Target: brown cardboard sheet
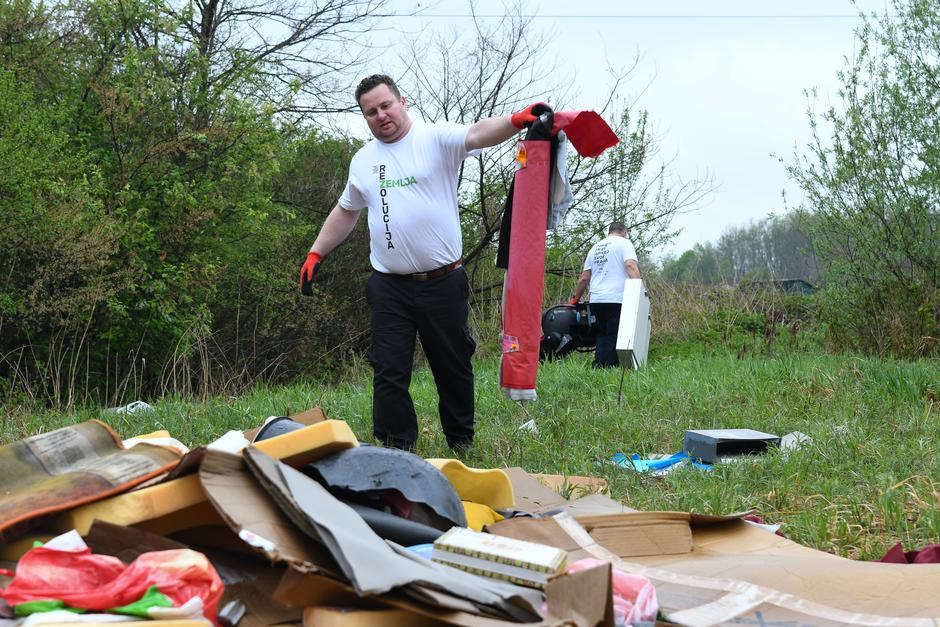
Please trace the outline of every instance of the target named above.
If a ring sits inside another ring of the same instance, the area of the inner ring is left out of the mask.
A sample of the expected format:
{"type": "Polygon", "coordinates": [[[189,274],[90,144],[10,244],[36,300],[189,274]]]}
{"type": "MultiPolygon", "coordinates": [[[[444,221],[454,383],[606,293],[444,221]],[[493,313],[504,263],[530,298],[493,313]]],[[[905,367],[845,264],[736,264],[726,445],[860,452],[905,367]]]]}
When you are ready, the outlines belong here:
{"type": "Polygon", "coordinates": [[[594,494],[604,494],[609,495],[609,488],[606,479],[594,477],[552,474],[532,474],[538,481],[569,500],[573,500],[594,494]]]}
{"type": "MultiPolygon", "coordinates": [[[[742,521],[733,521],[727,523],[693,527],[694,551],[687,556],[662,556],[639,558],[636,562],[683,575],[745,583],[751,586],[728,592],[720,601],[720,606],[733,607],[747,596],[751,605],[762,595],[767,597],[766,605],[790,611],[809,613],[821,624],[873,624],[934,625],[940,622],[940,565],[924,564],[917,567],[850,560],[803,546],[742,521]]],[[[769,609],[757,605],[751,613],[759,609],[766,616],[772,615],[769,609]]]]}
{"type": "Polygon", "coordinates": [[[502,469],[509,477],[513,487],[517,510],[533,513],[563,506],[568,502],[565,498],[530,474],[518,467],[513,467],[502,469]]]}
{"type": "MultiPolygon", "coordinates": [[[[827,626],[831,625],[926,626],[940,624],[940,565],[900,565],[852,561],[804,547],[739,520],[693,526],[693,550],[688,553],[623,559],[596,542],[580,524],[567,514],[560,514],[539,524],[539,541],[564,548],[574,545],[581,547],[568,556],[572,560],[588,555],[611,562],[615,568],[647,576],[654,583],[663,614],[671,621],[692,626],[738,624],[827,626]]],[[[501,532],[496,524],[490,530],[501,532]]]]}
{"type": "MultiPolygon", "coordinates": [[[[634,557],[652,555],[687,553],[692,550],[692,534],[687,513],[673,512],[630,512],[619,514],[578,517],[577,520],[591,536],[593,541],[604,546],[619,557],[634,557]]],[[[486,530],[494,534],[556,546],[569,551],[569,563],[586,556],[578,543],[559,535],[558,525],[553,517],[539,518],[523,518],[505,520],[488,526],[486,530]]]]}
{"type": "Polygon", "coordinates": [[[473,603],[481,613],[496,612],[516,620],[531,620],[540,616],[541,594],[530,589],[485,579],[431,562],[379,538],[354,510],[334,497],[320,484],[296,470],[253,449],[245,449],[244,459],[255,477],[299,528],[330,551],[343,573],[360,595],[365,596],[384,593],[406,586],[442,591],[473,603]]]}
{"type": "Polygon", "coordinates": [[[689,553],[693,548],[692,536],[688,513],[672,512],[633,512],[620,514],[591,516],[577,516],[576,519],[592,537],[595,541],[620,557],[683,554],[689,553]]]}
{"type": "Polygon", "coordinates": [[[517,510],[540,515],[565,511],[575,515],[594,515],[620,513],[634,511],[611,498],[608,493],[606,480],[597,478],[559,475],[531,474],[517,467],[503,469],[511,481],[515,497],[517,510]]]}
{"type": "Polygon", "coordinates": [[[301,533],[274,502],[271,497],[254,479],[245,467],[241,456],[214,451],[208,451],[201,465],[199,475],[201,483],[210,501],[234,533],[238,534],[249,545],[272,561],[286,563],[302,571],[338,573],[338,567],[327,551],[301,533]]]}

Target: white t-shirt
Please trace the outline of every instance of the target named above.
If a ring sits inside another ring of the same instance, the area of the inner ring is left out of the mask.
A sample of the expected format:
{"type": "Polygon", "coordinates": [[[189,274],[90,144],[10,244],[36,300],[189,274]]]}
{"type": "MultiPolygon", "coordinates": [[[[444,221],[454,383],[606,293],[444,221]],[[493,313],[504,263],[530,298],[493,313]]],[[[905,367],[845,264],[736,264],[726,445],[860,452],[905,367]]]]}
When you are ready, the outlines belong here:
{"type": "Polygon", "coordinates": [[[463,159],[479,151],[468,152],[464,145],[469,127],[450,123],[424,124],[416,121],[404,137],[391,144],[374,139],[357,151],[352,160],[347,184],[338,204],[347,211],[368,208],[368,224],[370,232],[370,261],[375,270],[386,273],[403,274],[429,271],[459,260],[462,254],[462,240],[457,202],[458,173],[463,159]]]}
{"type": "Polygon", "coordinates": [[[609,303],[618,303],[622,302],[625,280],[628,276],[625,267],[625,262],[631,259],[635,261],[637,257],[634,246],[627,238],[615,235],[609,235],[591,248],[585,260],[583,271],[591,270],[590,287],[590,302],[609,303]]]}

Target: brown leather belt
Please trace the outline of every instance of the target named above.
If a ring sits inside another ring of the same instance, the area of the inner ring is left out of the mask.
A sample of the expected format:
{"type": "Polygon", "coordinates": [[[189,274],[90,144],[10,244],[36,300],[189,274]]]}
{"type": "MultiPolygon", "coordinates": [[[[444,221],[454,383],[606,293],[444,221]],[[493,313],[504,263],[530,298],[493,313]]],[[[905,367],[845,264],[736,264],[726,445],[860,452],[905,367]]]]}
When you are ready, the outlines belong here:
{"type": "Polygon", "coordinates": [[[440,277],[453,271],[462,266],[462,260],[459,260],[433,270],[426,272],[403,275],[413,280],[420,281],[424,281],[440,277]]]}

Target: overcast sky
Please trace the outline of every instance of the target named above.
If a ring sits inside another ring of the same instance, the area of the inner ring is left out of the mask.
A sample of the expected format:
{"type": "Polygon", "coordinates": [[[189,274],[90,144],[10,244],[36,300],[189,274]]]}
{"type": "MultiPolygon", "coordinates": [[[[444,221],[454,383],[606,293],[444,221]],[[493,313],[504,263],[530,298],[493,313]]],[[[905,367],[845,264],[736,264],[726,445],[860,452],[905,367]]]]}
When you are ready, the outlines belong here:
{"type": "MultiPolygon", "coordinates": [[[[786,189],[788,205],[800,204],[801,191],[788,182],[784,168],[772,154],[791,159],[795,146],[809,141],[805,90],[819,88],[818,110],[826,107],[836,97],[837,73],[854,48],[853,30],[859,25],[858,10],[884,12],[887,0],[860,0],[857,6],[848,0],[790,0],[786,2],[662,0],[658,2],[523,0],[523,12],[540,16],[532,25],[558,33],[547,56],[559,58],[568,72],[575,71],[575,93],[579,93],[578,108],[598,107],[609,82],[604,72],[610,60],[628,63],[638,54],[641,60],[621,96],[647,111],[661,141],[663,156],[675,155],[674,168],[684,179],[711,173],[718,189],[700,211],[680,216],[674,225],[683,229],[671,250],[678,254],[699,242],[714,241],[730,226],[742,226],[771,214],[785,211],[780,191],[786,189]]],[[[467,2],[457,0],[420,2],[421,15],[407,20],[410,26],[425,30],[471,24],[467,2]]],[[[476,13],[497,20],[504,12],[503,2],[475,0],[476,13]]],[[[406,11],[417,5],[414,1],[394,0],[393,8],[406,11]]]]}

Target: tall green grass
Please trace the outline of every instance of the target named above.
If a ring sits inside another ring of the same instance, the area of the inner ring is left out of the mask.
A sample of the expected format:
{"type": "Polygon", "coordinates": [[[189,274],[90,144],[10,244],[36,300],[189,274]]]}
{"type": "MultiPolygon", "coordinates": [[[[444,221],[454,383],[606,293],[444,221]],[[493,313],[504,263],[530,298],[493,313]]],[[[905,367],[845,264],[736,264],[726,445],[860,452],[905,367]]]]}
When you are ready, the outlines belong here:
{"type": "MultiPolygon", "coordinates": [[[[830,354],[798,344],[776,345],[773,351],[755,349],[742,352],[739,344],[715,345],[692,339],[680,344],[655,343],[647,369],[627,372],[591,369],[589,354],[580,354],[540,367],[537,402],[523,404],[506,400],[497,389],[498,361],[490,356],[476,362],[477,440],[466,461],[480,467],[520,466],[529,471],[599,476],[608,479],[613,497],[634,508],[723,513],[754,509],[768,522],[779,522],[790,539],[852,558],[876,559],[899,540],[909,549],[940,540],[940,422],[940,361],[910,362],[830,354]],[[715,467],[711,473],[684,467],[657,478],[608,464],[613,453],[668,454],[681,450],[685,428],[750,428],[781,435],[797,430],[810,436],[814,442],[788,454],[778,451],[715,467]],[[538,433],[519,430],[521,424],[534,418],[538,433]]],[[[346,420],[361,439],[371,439],[371,373],[364,364],[354,364],[341,385],[327,385],[312,381],[279,388],[255,387],[242,395],[197,402],[175,397],[154,401],[154,411],[123,416],[90,407],[68,415],[6,407],[0,435],[4,443],[91,417],[107,421],[124,437],[163,428],[190,445],[205,444],[230,429],[245,429],[258,425],[266,416],[291,414],[320,404],[332,418],[346,420]]],[[[450,456],[438,424],[436,391],[429,371],[419,366],[411,388],[420,424],[419,454],[429,457],[450,456]]]]}

